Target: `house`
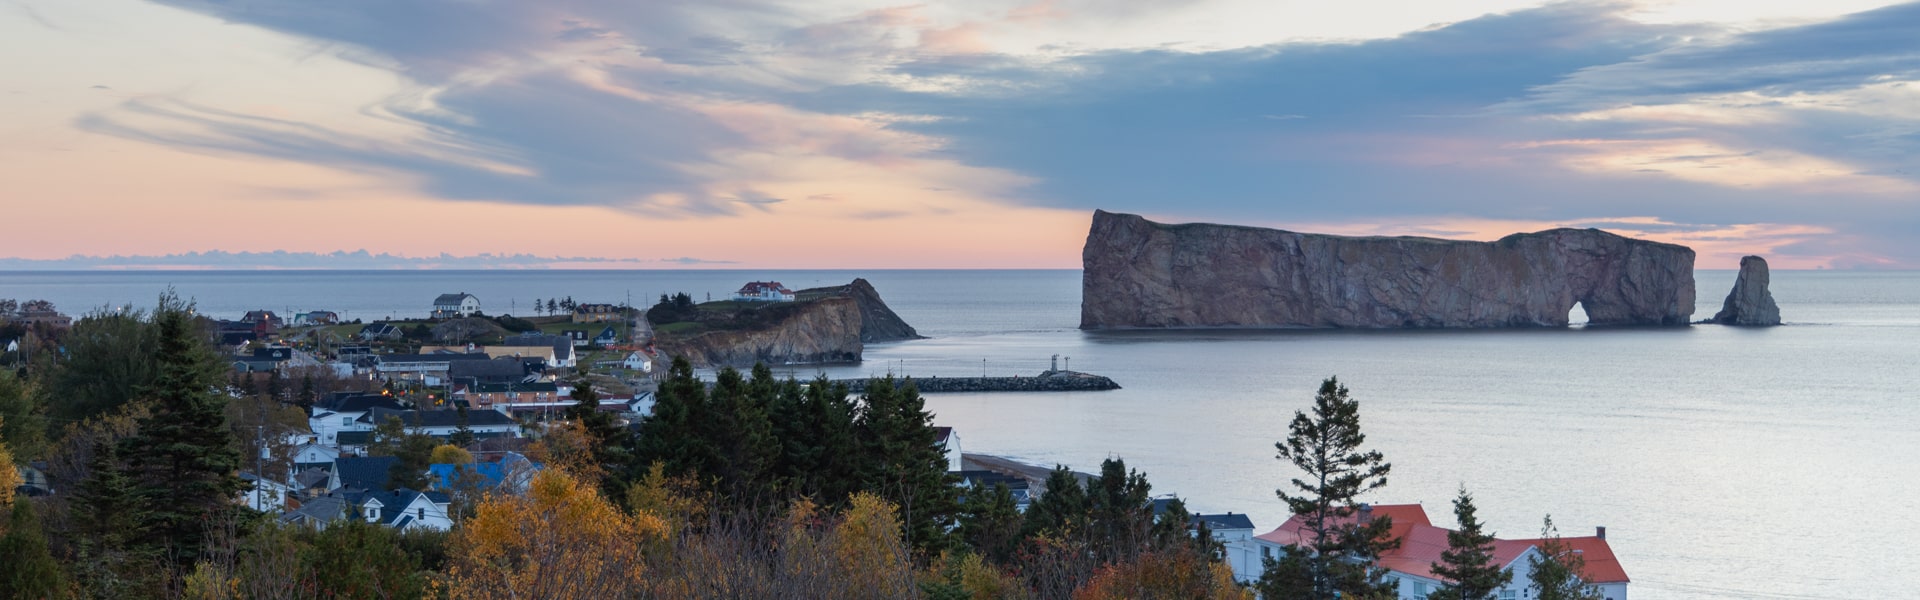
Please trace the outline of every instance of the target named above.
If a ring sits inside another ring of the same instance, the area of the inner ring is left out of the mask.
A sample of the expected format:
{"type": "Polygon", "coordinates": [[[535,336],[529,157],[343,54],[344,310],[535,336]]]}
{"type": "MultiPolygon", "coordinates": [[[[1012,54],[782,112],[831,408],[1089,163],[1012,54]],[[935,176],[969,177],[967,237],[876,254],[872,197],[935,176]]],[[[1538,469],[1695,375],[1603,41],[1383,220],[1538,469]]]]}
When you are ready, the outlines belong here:
{"type": "Polygon", "coordinates": [[[344,489],[361,491],[376,490],[385,490],[391,467],[398,461],[397,457],[390,456],[374,457],[351,457],[343,456],[337,460],[328,485],[329,491],[344,489]]]}
{"type": "Polygon", "coordinates": [[[296,470],[301,470],[317,468],[331,470],[335,461],[340,457],[340,451],[336,447],[317,443],[317,435],[315,440],[295,446],[292,451],[292,461],[296,470]]]}
{"type": "Polygon", "coordinates": [[[23,309],[16,313],[10,320],[31,327],[42,324],[55,328],[68,328],[72,326],[73,318],[58,312],[51,308],[51,303],[41,307],[23,309]]]}
{"type": "Polygon", "coordinates": [[[400,328],[390,323],[377,322],[364,325],[355,337],[362,341],[396,340],[401,339],[404,335],[400,328]]]}
{"type": "Polygon", "coordinates": [[[428,478],[431,490],[450,493],[466,488],[473,491],[490,491],[503,485],[510,491],[517,492],[524,491],[534,472],[542,468],[520,453],[508,451],[504,452],[477,453],[475,462],[466,464],[435,463],[429,466],[428,478]]]}
{"type": "Polygon", "coordinates": [[[788,289],[778,282],[774,281],[761,282],[756,280],[745,285],[733,295],[732,299],[739,301],[759,301],[774,302],[793,301],[795,297],[794,292],[788,289]]]}
{"type": "Polygon", "coordinates": [[[434,354],[403,354],[373,355],[374,371],[388,377],[417,378],[432,384],[439,379],[447,376],[451,362],[473,360],[485,361],[490,359],[488,355],[480,353],[467,354],[463,353],[436,353],[434,354]]]}
{"type": "MultiPolygon", "coordinates": [[[[1376,564],[1390,571],[1389,579],[1398,582],[1399,599],[1406,600],[1422,599],[1445,583],[1431,569],[1447,549],[1450,530],[1432,525],[1421,505],[1363,505],[1356,515],[1342,520],[1343,524],[1380,518],[1391,518],[1391,536],[1400,546],[1381,555],[1376,564]]],[[[1607,545],[1602,527],[1596,536],[1588,538],[1565,538],[1565,542],[1579,551],[1588,563],[1581,575],[1608,600],[1626,600],[1627,576],[1607,545]]],[[[1287,545],[1307,543],[1304,518],[1296,514],[1274,531],[1253,537],[1253,548],[1241,548],[1242,556],[1228,556],[1229,564],[1235,567],[1236,578],[1244,582],[1259,578],[1258,570],[1240,571],[1240,565],[1259,565],[1266,558],[1279,558],[1287,545]]],[[[1513,573],[1512,582],[1498,592],[1501,600],[1516,600],[1526,597],[1532,561],[1542,557],[1539,548],[1544,540],[1530,539],[1506,540],[1494,539],[1493,562],[1513,573]]]]}
{"type": "Polygon", "coordinates": [[[28,464],[16,466],[22,483],[16,488],[18,493],[28,496],[44,496],[51,495],[54,491],[50,478],[46,473],[47,465],[44,461],[35,461],[28,464]]]}
{"type": "Polygon", "coordinates": [[[965,470],[954,472],[960,479],[958,486],[967,491],[962,494],[972,494],[974,490],[988,491],[998,485],[1007,487],[1016,504],[1016,510],[1024,513],[1034,499],[1031,490],[1031,482],[1023,477],[1012,476],[989,470],[965,470]]]}
{"type": "Polygon", "coordinates": [[[571,316],[571,323],[593,323],[613,321],[620,319],[624,313],[619,306],[611,304],[576,304],[571,316]]]}
{"type": "Polygon", "coordinates": [[[294,321],[294,326],[311,326],[330,325],[338,323],[340,319],[339,315],[332,311],[311,311],[296,314],[294,321]]]}
{"type": "MultiPolygon", "coordinates": [[[[419,433],[445,439],[460,429],[460,410],[394,410],[375,407],[355,420],[369,432],[390,418],[398,418],[409,433],[419,433]]],[[[466,428],[474,434],[475,438],[502,437],[518,437],[520,424],[504,413],[493,410],[467,410],[466,415],[466,428]]]]}
{"type": "Polygon", "coordinates": [[[553,358],[549,365],[562,368],[573,368],[577,363],[575,347],[587,345],[587,333],[579,330],[577,339],[570,330],[569,335],[522,334],[505,337],[500,345],[516,347],[539,346],[550,346],[553,350],[553,358]]]}
{"type": "Polygon", "coordinates": [[[653,363],[651,355],[641,350],[637,350],[628,353],[621,363],[621,366],[626,369],[652,373],[652,367],[653,363]]]}
{"type": "Polygon", "coordinates": [[[936,439],[936,444],[940,446],[947,459],[949,472],[957,472],[962,471],[962,462],[963,458],[960,438],[952,427],[933,427],[936,439]]]}
{"type": "Polygon", "coordinates": [[[321,444],[344,445],[338,436],[343,432],[362,432],[371,431],[371,427],[363,427],[357,420],[373,409],[402,410],[407,408],[392,397],[381,394],[354,393],[334,395],[316,404],[308,420],[315,443],[321,444]]]}
{"type": "Polygon", "coordinates": [[[250,324],[269,324],[276,328],[283,324],[282,319],[270,310],[255,310],[246,312],[240,322],[250,324]]]}
{"type": "Polygon", "coordinates": [[[463,292],[450,294],[442,294],[436,297],[433,303],[432,319],[441,319],[470,316],[480,311],[480,303],[476,296],[463,292]]]}
{"type": "Polygon", "coordinates": [[[591,338],[590,334],[587,330],[571,329],[561,331],[563,335],[568,339],[574,347],[583,347],[589,345],[591,338]]]}
{"type": "Polygon", "coordinates": [[[421,528],[445,531],[453,526],[449,511],[450,500],[446,495],[435,492],[421,492],[402,488],[390,491],[341,491],[309,500],[298,509],[282,515],[280,519],[283,523],[303,525],[323,529],[333,523],[348,519],[358,519],[402,530],[421,528]]]}
{"type": "Polygon", "coordinates": [[[634,422],[638,422],[638,419],[652,414],[656,399],[653,392],[637,392],[625,404],[634,422]]]}
{"type": "Polygon", "coordinates": [[[602,330],[600,334],[593,339],[593,345],[605,347],[614,345],[618,343],[619,337],[618,333],[614,327],[608,326],[602,330]]]}
{"type": "Polygon", "coordinates": [[[544,371],[542,359],[527,359],[511,357],[501,357],[484,361],[457,361],[450,363],[447,375],[450,381],[467,384],[528,382],[539,378],[538,372],[544,371]],[[536,364],[543,367],[536,370],[536,364]]]}
{"type": "Polygon", "coordinates": [[[250,356],[238,358],[232,365],[235,370],[243,373],[264,372],[275,372],[292,358],[293,349],[285,346],[271,346],[255,349],[250,356]]]}
{"type": "Polygon", "coordinates": [[[564,403],[571,406],[570,389],[563,393],[559,385],[553,382],[478,383],[467,388],[464,397],[469,406],[477,410],[511,410],[516,407],[543,406],[564,403]]]}
{"type": "Polygon", "coordinates": [[[488,346],[481,349],[486,356],[493,358],[540,358],[549,366],[560,368],[570,368],[575,365],[573,347],[569,343],[563,346],[564,350],[557,350],[554,346],[545,344],[535,345],[502,345],[488,346]]]}
{"type": "Polygon", "coordinates": [[[1236,575],[1245,574],[1250,575],[1240,581],[1256,581],[1264,568],[1254,541],[1254,525],[1249,516],[1243,513],[1228,512],[1223,514],[1203,514],[1194,516],[1191,523],[1196,532],[1203,523],[1215,541],[1220,544],[1225,558],[1236,575]]]}
{"type": "Polygon", "coordinates": [[[249,489],[243,492],[238,502],[257,511],[266,512],[278,512],[284,510],[287,505],[287,497],[294,488],[286,483],[277,481],[271,478],[261,477],[253,473],[242,471],[238,476],[250,485],[249,489]]]}

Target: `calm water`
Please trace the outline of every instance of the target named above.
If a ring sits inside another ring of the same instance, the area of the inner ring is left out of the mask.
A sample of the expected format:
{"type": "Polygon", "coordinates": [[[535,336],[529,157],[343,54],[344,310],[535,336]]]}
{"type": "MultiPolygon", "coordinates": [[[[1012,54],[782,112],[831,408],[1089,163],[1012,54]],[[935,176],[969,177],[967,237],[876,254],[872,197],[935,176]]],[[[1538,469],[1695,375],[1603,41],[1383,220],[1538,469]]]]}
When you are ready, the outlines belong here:
{"type": "MultiPolygon", "coordinates": [[[[1451,521],[1447,503],[1463,483],[1475,494],[1483,518],[1502,536],[1532,537],[1549,511],[1566,534],[1582,535],[1601,524],[1632,578],[1634,598],[1898,598],[1920,585],[1920,424],[1916,377],[1920,348],[1920,273],[1775,272],[1773,288],[1789,326],[1765,329],[1723,328],[1466,332],[1304,332],[1086,333],[1076,331],[1079,288],[1077,271],[641,272],[0,273],[0,297],[47,298],[65,309],[130,302],[144,306],[169,283],[217,316],[253,309],[342,311],[350,318],[423,315],[435,294],[466,290],[482,298],[488,313],[554,295],[599,302],[652,298],[663,292],[723,295],[750,279],[775,278],[796,289],[868,277],[900,315],[934,339],[869,347],[866,364],[826,369],[837,377],[901,371],[918,376],[978,375],[1039,372],[1053,353],[1071,357],[1072,368],[1112,376],[1127,389],[1103,393],[938,395],[928,401],[941,423],[959,428],[966,449],[1092,471],[1103,457],[1118,456],[1148,474],[1158,492],[1178,493],[1198,510],[1247,512],[1264,531],[1286,516],[1271,491],[1290,476],[1272,454],[1293,411],[1306,407],[1320,379],[1337,374],[1359,400],[1369,441],[1395,465],[1390,484],[1371,498],[1379,502],[1423,502],[1437,522],[1451,521]]],[[[1730,271],[1702,271],[1696,319],[1711,315],[1733,280],[1730,271]]]]}

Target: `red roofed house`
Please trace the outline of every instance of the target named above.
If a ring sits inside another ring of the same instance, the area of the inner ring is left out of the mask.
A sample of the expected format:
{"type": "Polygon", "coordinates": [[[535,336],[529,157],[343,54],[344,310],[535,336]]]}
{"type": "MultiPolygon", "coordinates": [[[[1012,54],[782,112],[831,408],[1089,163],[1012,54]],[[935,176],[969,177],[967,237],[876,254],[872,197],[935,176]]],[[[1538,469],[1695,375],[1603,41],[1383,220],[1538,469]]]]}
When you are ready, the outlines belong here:
{"type": "Polygon", "coordinates": [[[743,301],[768,301],[772,302],[793,301],[795,297],[794,292],[786,288],[778,282],[773,281],[763,282],[756,281],[747,284],[734,294],[733,299],[743,301]]]}
{"type": "MultiPolygon", "coordinates": [[[[1378,565],[1392,571],[1388,579],[1398,581],[1399,597],[1404,600],[1421,600],[1444,583],[1432,573],[1432,564],[1440,561],[1448,546],[1447,535],[1450,530],[1433,525],[1419,504],[1362,506],[1359,519],[1392,518],[1391,536],[1401,542],[1400,547],[1381,555],[1378,565]]],[[[1607,545],[1602,527],[1596,537],[1563,538],[1564,543],[1585,558],[1586,564],[1583,575],[1608,600],[1626,600],[1627,576],[1607,545]]],[[[1501,590],[1498,597],[1502,600],[1525,600],[1533,595],[1528,589],[1531,559],[1542,558],[1539,548],[1544,540],[1534,539],[1507,540],[1495,539],[1493,560],[1513,573],[1513,582],[1501,590]]],[[[1306,542],[1305,519],[1297,514],[1271,532],[1254,537],[1261,559],[1246,562],[1260,565],[1266,558],[1279,558],[1287,545],[1306,542]]],[[[1257,579],[1258,573],[1237,574],[1244,580],[1257,579]]]]}

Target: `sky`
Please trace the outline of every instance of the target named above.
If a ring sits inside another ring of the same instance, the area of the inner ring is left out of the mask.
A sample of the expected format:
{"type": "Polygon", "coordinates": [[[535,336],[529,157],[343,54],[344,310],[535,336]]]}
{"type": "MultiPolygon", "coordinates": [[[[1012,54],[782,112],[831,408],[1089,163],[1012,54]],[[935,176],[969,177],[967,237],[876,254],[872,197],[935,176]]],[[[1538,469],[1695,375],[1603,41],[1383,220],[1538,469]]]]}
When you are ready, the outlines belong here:
{"type": "Polygon", "coordinates": [[[1920,35],[1920,2],[1683,0],[1537,2],[1520,0],[973,0],[949,2],[693,0],[0,0],[0,206],[12,226],[0,233],[0,268],[342,265],[683,268],[1076,268],[1092,210],[1130,212],[1169,222],[1222,222],[1331,233],[1484,239],[1554,227],[1592,227],[1695,247],[1700,269],[1735,269],[1742,254],[1764,254],[1776,269],[1920,268],[1920,35]]]}

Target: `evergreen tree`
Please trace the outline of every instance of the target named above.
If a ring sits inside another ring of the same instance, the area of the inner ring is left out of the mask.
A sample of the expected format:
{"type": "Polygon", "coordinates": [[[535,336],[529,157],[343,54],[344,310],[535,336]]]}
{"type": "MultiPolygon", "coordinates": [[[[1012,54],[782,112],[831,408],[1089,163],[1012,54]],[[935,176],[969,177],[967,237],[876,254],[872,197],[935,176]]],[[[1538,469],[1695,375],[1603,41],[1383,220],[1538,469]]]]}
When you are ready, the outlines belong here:
{"type": "Polygon", "coordinates": [[[667,474],[675,476],[695,475],[703,480],[715,467],[720,460],[717,448],[701,433],[713,416],[707,398],[705,385],[694,376],[689,361],[676,355],[672,360],[667,379],[662,382],[656,394],[656,403],[651,414],[642,419],[636,446],[636,458],[640,465],[662,464],[667,474]]]}
{"type": "Polygon", "coordinates": [[[1013,495],[1006,485],[997,483],[992,488],[969,490],[961,507],[959,522],[959,534],[964,542],[987,560],[995,564],[1009,564],[1021,539],[1022,518],[1013,495]]]}
{"type": "Polygon", "coordinates": [[[1462,487],[1454,503],[1454,510],[1460,529],[1447,533],[1449,548],[1442,553],[1441,561],[1432,565],[1433,574],[1443,581],[1443,586],[1428,596],[1431,600],[1491,600],[1503,586],[1511,582],[1512,573],[1493,563],[1494,535],[1483,531],[1483,526],[1476,518],[1476,509],[1468,492],[1462,487]]]}
{"type": "Polygon", "coordinates": [[[107,412],[134,399],[154,383],[156,375],[157,330],[143,312],[124,306],[114,310],[99,310],[82,317],[61,337],[59,359],[53,365],[42,390],[48,400],[49,414],[62,421],[76,421],[107,412]]]}
{"type": "Polygon", "coordinates": [[[859,446],[854,428],[855,408],[846,385],[833,383],[823,375],[803,386],[791,379],[782,386],[770,411],[772,422],[783,449],[776,472],[796,493],[833,506],[845,501],[859,488],[858,471],[859,446]]]}
{"type": "Polygon", "coordinates": [[[127,459],[145,522],[140,529],[140,545],[163,550],[176,564],[192,565],[205,537],[204,526],[234,506],[232,500],[247,485],[236,475],[242,461],[239,445],[227,423],[225,412],[227,396],[217,391],[222,363],[194,324],[191,305],[170,292],[164,293],[153,318],[157,333],[156,378],[142,395],[152,400],[151,414],[140,422],[138,433],[124,441],[120,454],[127,459]]]}
{"type": "Polygon", "coordinates": [[[1262,596],[1322,600],[1340,597],[1362,597],[1394,592],[1397,586],[1386,578],[1386,570],[1375,566],[1378,555],[1398,544],[1390,538],[1390,518],[1375,518],[1363,523],[1356,517],[1358,496],[1384,486],[1390,466],[1378,451],[1361,451],[1366,436],[1361,432],[1357,403],[1335,377],[1326,379],[1317,393],[1311,415],[1297,410],[1287,440],[1276,444],[1279,459],[1287,461],[1304,473],[1304,477],[1291,479],[1291,486],[1276,490],[1276,495],[1305,521],[1301,534],[1305,542],[1287,547],[1280,561],[1270,561],[1260,584],[1262,596]]]}
{"type": "MultiPolygon", "coordinates": [[[[11,508],[11,515],[4,534],[0,538],[0,583],[0,597],[22,599],[42,599],[63,598],[67,596],[67,586],[60,564],[52,557],[42,525],[36,516],[30,499],[22,497],[15,500],[11,508]]],[[[11,464],[2,468],[12,468],[11,464]]]]}
{"type": "Polygon", "coordinates": [[[70,502],[70,537],[68,541],[75,559],[72,563],[75,577],[90,596],[98,598],[118,598],[150,595],[154,577],[149,566],[156,553],[152,550],[130,545],[130,541],[143,538],[140,529],[148,522],[133,482],[126,474],[124,462],[119,459],[116,445],[103,439],[93,446],[92,456],[88,462],[88,476],[79,483],[70,502]]]}
{"type": "Polygon", "coordinates": [[[1089,528],[1090,511],[1089,502],[1077,476],[1064,465],[1057,465],[1049,474],[1043,494],[1028,507],[1023,524],[1023,537],[1034,537],[1042,535],[1073,537],[1084,535],[1089,528]]]}
{"type": "Polygon", "coordinates": [[[947,467],[948,462],[932,425],[932,415],[924,410],[924,402],[911,380],[898,381],[888,377],[869,381],[856,428],[861,439],[864,459],[862,474],[863,487],[900,507],[910,546],[918,553],[933,554],[945,547],[957,508],[957,499],[947,467]]]}
{"type": "Polygon", "coordinates": [[[1529,586],[1535,600],[1602,600],[1603,595],[1584,580],[1581,575],[1585,567],[1584,557],[1567,546],[1548,514],[1544,519],[1541,535],[1540,556],[1530,558],[1529,586]]]}
{"type": "Polygon", "coordinates": [[[21,463],[39,457],[47,444],[46,432],[48,423],[39,396],[10,369],[0,369],[0,442],[10,449],[21,463]]]}
{"type": "Polygon", "coordinates": [[[557,314],[559,309],[558,302],[554,299],[548,299],[546,302],[546,309],[549,314],[557,314]]]}
{"type": "Polygon", "coordinates": [[[423,433],[407,431],[405,422],[398,416],[389,415],[376,429],[368,446],[368,455],[373,456],[394,456],[397,460],[390,465],[384,488],[390,489],[406,488],[416,490],[426,489],[426,471],[430,468],[433,449],[439,445],[437,439],[423,433]]]}
{"type": "Polygon", "coordinates": [[[316,383],[311,373],[303,374],[299,392],[296,400],[296,404],[303,409],[311,409],[317,401],[316,383]]]}
{"type": "Polygon", "coordinates": [[[717,490],[734,501],[749,505],[773,501],[770,476],[779,451],[778,441],[773,438],[772,425],[767,413],[768,396],[775,385],[770,369],[763,364],[756,364],[751,380],[744,379],[736,369],[724,368],[718,372],[710,397],[711,417],[700,430],[704,439],[717,450],[718,461],[704,473],[717,480],[717,490]]]}
{"type": "Polygon", "coordinates": [[[455,418],[456,430],[449,437],[448,442],[455,446],[464,448],[474,443],[476,436],[470,428],[470,418],[467,407],[463,404],[455,406],[456,414],[455,418]]]}
{"type": "Polygon", "coordinates": [[[266,393],[269,398],[277,402],[283,402],[287,399],[284,396],[284,387],[277,373],[269,371],[266,375],[267,382],[266,386],[266,393]]]}
{"type": "MultiPolygon", "coordinates": [[[[1150,485],[1141,473],[1127,469],[1122,459],[1110,458],[1103,461],[1100,476],[1088,481],[1087,492],[1093,550],[1103,563],[1133,558],[1146,548],[1151,539],[1154,516],[1150,485]]],[[[1184,519],[1180,526],[1184,534],[1184,519]]]]}

